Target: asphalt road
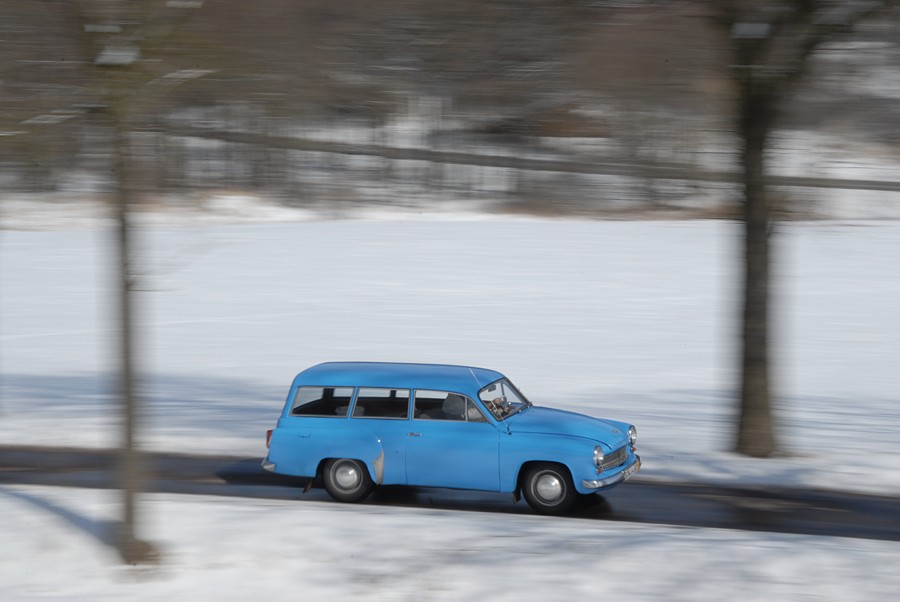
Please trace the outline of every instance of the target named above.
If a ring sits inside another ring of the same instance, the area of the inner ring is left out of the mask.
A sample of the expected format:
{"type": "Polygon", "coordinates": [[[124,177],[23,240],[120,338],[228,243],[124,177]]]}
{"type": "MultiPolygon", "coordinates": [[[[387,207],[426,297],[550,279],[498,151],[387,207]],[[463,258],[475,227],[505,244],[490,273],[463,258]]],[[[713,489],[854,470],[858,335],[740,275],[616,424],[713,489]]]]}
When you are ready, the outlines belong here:
{"type": "MultiPolygon", "coordinates": [[[[586,520],[616,521],[694,527],[721,528],[900,541],[900,499],[881,496],[779,488],[745,488],[645,480],[639,475],[626,484],[578,509],[574,516],[586,520]]],[[[275,475],[260,469],[260,458],[205,456],[153,453],[145,455],[146,491],[186,494],[196,494],[336,503],[320,488],[314,487],[304,494],[306,480],[275,475]]],[[[95,488],[116,488],[115,457],[113,451],[76,449],[0,446],[0,485],[10,483],[95,488]]],[[[515,502],[509,494],[403,487],[381,487],[363,503],[399,507],[438,508],[466,512],[531,513],[524,501],[515,502]]]]}

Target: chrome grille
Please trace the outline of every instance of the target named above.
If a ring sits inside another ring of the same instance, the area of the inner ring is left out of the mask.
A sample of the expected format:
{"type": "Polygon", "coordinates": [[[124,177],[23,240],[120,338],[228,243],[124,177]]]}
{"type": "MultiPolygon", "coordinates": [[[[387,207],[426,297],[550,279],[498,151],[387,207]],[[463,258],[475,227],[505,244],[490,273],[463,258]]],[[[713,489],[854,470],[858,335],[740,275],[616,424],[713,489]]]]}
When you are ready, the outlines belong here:
{"type": "Polygon", "coordinates": [[[607,469],[619,466],[626,462],[627,458],[627,447],[622,447],[605,456],[601,466],[602,469],[607,469]]]}

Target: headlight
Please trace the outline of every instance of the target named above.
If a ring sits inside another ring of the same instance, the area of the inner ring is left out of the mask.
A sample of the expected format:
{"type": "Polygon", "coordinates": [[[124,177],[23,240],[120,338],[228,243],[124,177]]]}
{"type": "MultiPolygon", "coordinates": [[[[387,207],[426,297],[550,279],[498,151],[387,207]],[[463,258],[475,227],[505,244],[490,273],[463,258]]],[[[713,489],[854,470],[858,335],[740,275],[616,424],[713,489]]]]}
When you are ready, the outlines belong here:
{"type": "Polygon", "coordinates": [[[636,445],[637,435],[637,429],[633,426],[629,426],[628,433],[629,442],[633,449],[636,445]]]}
{"type": "Polygon", "coordinates": [[[593,456],[593,461],[598,470],[601,469],[604,458],[604,452],[600,446],[595,446],[593,456]]]}

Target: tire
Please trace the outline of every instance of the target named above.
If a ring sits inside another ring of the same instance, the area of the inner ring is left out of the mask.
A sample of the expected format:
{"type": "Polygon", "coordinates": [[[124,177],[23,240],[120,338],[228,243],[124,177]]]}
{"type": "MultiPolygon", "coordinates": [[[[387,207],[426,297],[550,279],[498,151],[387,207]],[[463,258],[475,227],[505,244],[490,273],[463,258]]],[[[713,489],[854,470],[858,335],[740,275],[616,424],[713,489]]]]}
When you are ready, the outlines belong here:
{"type": "Polygon", "coordinates": [[[529,467],[524,475],[522,483],[522,492],[528,505],[539,514],[550,515],[559,515],[570,511],[579,497],[568,469],[561,465],[549,463],[541,463],[529,467]]]}
{"type": "Polygon", "coordinates": [[[345,459],[329,459],[324,465],[322,475],[325,488],[334,499],[342,502],[353,503],[363,501],[372,490],[373,484],[366,466],[357,460],[343,458],[345,459]]]}

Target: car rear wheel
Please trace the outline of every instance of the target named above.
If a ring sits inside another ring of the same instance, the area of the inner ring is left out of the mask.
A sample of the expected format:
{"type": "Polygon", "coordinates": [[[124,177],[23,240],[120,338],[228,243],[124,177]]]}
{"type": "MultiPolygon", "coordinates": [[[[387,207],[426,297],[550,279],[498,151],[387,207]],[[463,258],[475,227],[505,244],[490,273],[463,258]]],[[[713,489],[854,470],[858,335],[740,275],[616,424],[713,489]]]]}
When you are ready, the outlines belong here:
{"type": "Polygon", "coordinates": [[[578,498],[578,494],[574,487],[570,473],[564,466],[548,463],[541,463],[529,467],[524,476],[522,484],[522,492],[527,502],[532,509],[541,514],[552,515],[562,514],[570,510],[578,498]]]}
{"type": "Polygon", "coordinates": [[[331,459],[326,462],[323,468],[323,480],[326,491],[335,499],[344,502],[359,502],[366,498],[372,490],[372,481],[365,465],[357,460],[343,458],[345,459],[331,459]]]}

